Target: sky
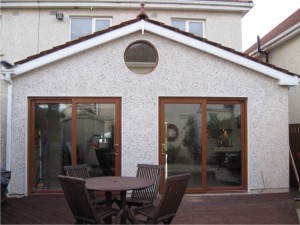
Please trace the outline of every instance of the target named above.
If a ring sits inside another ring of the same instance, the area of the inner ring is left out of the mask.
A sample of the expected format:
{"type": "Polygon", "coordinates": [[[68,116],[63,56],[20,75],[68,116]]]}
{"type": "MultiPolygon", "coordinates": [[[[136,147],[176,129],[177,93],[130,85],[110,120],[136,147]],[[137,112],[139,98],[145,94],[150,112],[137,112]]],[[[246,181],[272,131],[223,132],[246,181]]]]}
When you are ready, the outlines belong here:
{"type": "Polygon", "coordinates": [[[300,8],[300,0],[252,0],[254,3],[254,7],[243,17],[242,22],[243,47],[243,51],[244,51],[254,44],[257,40],[257,34],[261,38],[289,16],[298,9],[300,8]]]}

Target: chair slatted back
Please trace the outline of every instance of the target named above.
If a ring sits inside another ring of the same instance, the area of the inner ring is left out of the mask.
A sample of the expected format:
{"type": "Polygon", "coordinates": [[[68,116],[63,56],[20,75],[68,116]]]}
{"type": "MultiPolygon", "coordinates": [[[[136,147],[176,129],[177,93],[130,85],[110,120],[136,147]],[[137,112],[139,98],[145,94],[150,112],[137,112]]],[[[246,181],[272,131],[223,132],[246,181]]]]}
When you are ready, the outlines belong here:
{"type": "Polygon", "coordinates": [[[158,223],[162,221],[169,221],[166,223],[171,223],[172,220],[176,214],[177,211],[179,207],[183,197],[191,174],[187,173],[188,174],[183,174],[171,176],[167,178],[166,186],[160,202],[155,213],[153,218],[149,221],[146,223],[154,224],[158,223]]]}
{"type": "Polygon", "coordinates": [[[139,190],[133,190],[131,197],[132,199],[136,199],[146,201],[151,201],[151,202],[157,197],[159,189],[160,181],[164,167],[163,165],[158,165],[142,164],[138,164],[137,167],[138,167],[136,176],[139,177],[146,178],[151,180],[155,183],[153,185],[145,189],[139,190]]]}
{"type": "MultiPolygon", "coordinates": [[[[78,165],[64,166],[64,169],[66,176],[81,178],[85,179],[90,177],[88,170],[89,168],[87,164],[82,164],[78,165]]],[[[94,200],[96,199],[96,196],[94,192],[89,190],[88,192],[90,196],[91,199],[94,200]]]]}
{"type": "Polygon", "coordinates": [[[97,224],[102,222],[97,220],[96,212],[95,212],[89,196],[88,192],[86,188],[84,179],[73,177],[59,175],[58,178],[60,180],[62,188],[73,215],[78,223],[90,223],[97,224]]]}
{"type": "Polygon", "coordinates": [[[82,178],[89,178],[90,176],[88,170],[88,165],[86,164],[82,164],[80,165],[64,166],[64,170],[66,175],[67,176],[82,178]]]}

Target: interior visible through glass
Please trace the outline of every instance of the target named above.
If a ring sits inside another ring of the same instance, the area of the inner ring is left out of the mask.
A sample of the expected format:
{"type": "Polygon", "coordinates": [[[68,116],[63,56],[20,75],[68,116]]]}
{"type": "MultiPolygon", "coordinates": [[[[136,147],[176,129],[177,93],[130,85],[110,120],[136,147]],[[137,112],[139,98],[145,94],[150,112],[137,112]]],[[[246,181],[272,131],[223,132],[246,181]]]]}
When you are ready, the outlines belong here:
{"type": "MultiPolygon", "coordinates": [[[[72,165],[72,158],[75,157],[72,153],[72,104],[55,103],[47,104],[35,104],[34,146],[34,189],[60,189],[61,187],[57,178],[59,174],[64,174],[63,166],[72,165]]],[[[115,119],[115,104],[106,104],[88,103],[86,104],[78,104],[76,109],[77,113],[77,135],[76,152],[77,164],[85,164],[89,165],[91,176],[100,176],[115,175],[114,135],[115,119]]]]}
{"type": "Polygon", "coordinates": [[[115,166],[114,143],[115,112],[115,104],[100,104],[92,103],[90,104],[78,104],[77,107],[77,164],[88,164],[91,170],[90,173],[91,176],[111,176],[115,175],[115,166]]]}
{"type": "Polygon", "coordinates": [[[202,148],[202,108],[201,104],[167,104],[165,107],[165,143],[167,147],[166,156],[166,176],[169,176],[182,173],[191,173],[192,175],[188,184],[188,188],[198,188],[202,187],[202,182],[201,178],[202,174],[202,156],[201,152],[202,148]]]}
{"type": "Polygon", "coordinates": [[[35,104],[34,145],[34,189],[56,189],[60,187],[57,177],[59,174],[63,174],[63,165],[69,165],[71,145],[71,121],[72,109],[71,104],[50,104],[35,104]]]}
{"type": "Polygon", "coordinates": [[[206,104],[206,111],[204,112],[201,104],[189,104],[171,103],[165,105],[165,118],[164,131],[165,135],[164,148],[166,152],[165,158],[166,164],[166,177],[176,174],[183,173],[191,173],[192,175],[189,181],[188,189],[199,188],[227,187],[241,186],[241,155],[242,151],[241,130],[241,104],[206,104]],[[207,135],[206,146],[204,147],[202,127],[206,126],[207,135]],[[206,121],[202,121],[202,112],[206,114],[206,121]],[[205,179],[206,186],[204,187],[201,178],[205,179]],[[202,164],[202,157],[206,157],[202,164]]]}
{"type": "Polygon", "coordinates": [[[241,111],[240,104],[207,104],[207,175],[207,186],[210,187],[233,186],[241,186],[241,111]]]}

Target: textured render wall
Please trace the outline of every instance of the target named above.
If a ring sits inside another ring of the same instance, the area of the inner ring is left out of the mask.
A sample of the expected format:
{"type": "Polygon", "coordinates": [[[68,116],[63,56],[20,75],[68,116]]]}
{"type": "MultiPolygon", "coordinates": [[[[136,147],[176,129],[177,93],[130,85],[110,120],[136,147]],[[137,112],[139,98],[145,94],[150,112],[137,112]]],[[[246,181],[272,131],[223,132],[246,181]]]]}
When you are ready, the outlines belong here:
{"type": "Polygon", "coordinates": [[[291,88],[289,92],[289,123],[292,124],[299,124],[300,122],[300,84],[297,85],[299,86],[293,87],[291,88]]]}
{"type": "Polygon", "coordinates": [[[37,54],[38,36],[38,20],[39,16],[38,13],[31,10],[11,10],[9,11],[1,9],[2,20],[1,29],[1,52],[5,54],[2,56],[2,60],[7,60],[13,63],[13,62],[26,57],[33,54],[37,54]]]}
{"type": "Polygon", "coordinates": [[[1,163],[0,161],[1,168],[6,168],[6,118],[7,100],[7,84],[5,80],[0,79],[0,108],[1,106],[0,115],[0,145],[1,163]]]}
{"type": "MultiPolygon", "coordinates": [[[[4,54],[3,59],[13,62],[23,59],[29,56],[69,41],[70,35],[70,17],[78,16],[101,17],[108,17],[112,18],[113,26],[125,21],[135,19],[139,13],[139,9],[118,11],[106,9],[58,9],[24,10],[14,10],[2,9],[2,43],[1,50],[4,54]],[[64,13],[64,20],[59,22],[53,14],[56,11],[64,13]]],[[[171,18],[200,19],[204,19],[206,23],[205,31],[207,39],[220,43],[225,46],[241,51],[242,42],[241,31],[241,14],[237,13],[224,13],[220,12],[210,13],[205,11],[201,12],[193,11],[183,11],[151,10],[146,8],[147,13],[151,19],[160,21],[171,26],[171,18]]]]}
{"type": "MultiPolygon", "coordinates": [[[[300,75],[300,35],[298,35],[283,44],[278,46],[269,52],[270,56],[270,62],[280,67],[288,69],[290,71],[300,75]]],[[[289,123],[291,124],[300,123],[300,85],[291,88],[289,92],[289,123]]]]}
{"type": "Polygon", "coordinates": [[[36,70],[14,79],[13,112],[13,135],[12,154],[13,160],[12,165],[13,175],[11,189],[11,193],[26,193],[25,185],[26,181],[26,163],[27,149],[26,145],[27,135],[27,96],[117,96],[122,98],[122,174],[135,176],[136,163],[158,163],[158,100],[160,96],[233,97],[248,97],[248,158],[249,188],[251,192],[257,189],[275,189],[288,188],[288,140],[287,127],[288,123],[287,112],[287,88],[278,86],[277,81],[215,57],[161,38],[145,32],[145,36],[137,33],[60,61],[36,70]],[[158,49],[159,63],[156,69],[148,75],[137,75],[128,70],[123,60],[124,51],[131,42],[140,39],[147,39],[158,49]]]}

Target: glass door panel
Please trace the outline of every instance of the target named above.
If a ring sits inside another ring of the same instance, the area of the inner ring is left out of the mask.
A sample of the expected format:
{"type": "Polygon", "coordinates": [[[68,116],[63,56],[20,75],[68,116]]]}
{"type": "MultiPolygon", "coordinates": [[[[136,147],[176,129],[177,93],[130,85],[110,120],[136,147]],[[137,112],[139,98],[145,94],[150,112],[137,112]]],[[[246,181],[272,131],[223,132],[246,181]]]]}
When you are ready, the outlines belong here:
{"type": "Polygon", "coordinates": [[[72,124],[71,120],[72,110],[71,104],[57,103],[38,103],[34,105],[34,130],[33,147],[34,151],[33,156],[33,189],[56,189],[60,188],[60,184],[57,178],[58,175],[63,173],[63,166],[68,165],[71,159],[71,134],[72,124]]]}
{"type": "Polygon", "coordinates": [[[241,151],[242,147],[241,132],[241,108],[240,104],[207,104],[206,108],[207,116],[207,152],[206,156],[207,166],[207,174],[211,173],[215,174],[211,178],[207,177],[207,187],[241,186],[241,151]]]}
{"type": "Polygon", "coordinates": [[[246,166],[246,104],[245,99],[238,99],[196,98],[167,98],[160,98],[159,108],[160,124],[159,136],[160,144],[159,152],[160,154],[160,164],[165,165],[165,178],[172,175],[182,173],[191,173],[191,177],[187,188],[187,193],[212,192],[239,191],[246,190],[247,181],[246,166]]]}
{"type": "Polygon", "coordinates": [[[90,165],[90,176],[119,176],[121,173],[121,122],[121,98],[62,98],[30,98],[29,117],[29,159],[28,166],[29,170],[28,187],[31,192],[60,192],[61,187],[57,176],[64,173],[64,166],[70,165],[83,164],[90,165]]]}
{"type": "Polygon", "coordinates": [[[165,104],[164,111],[165,141],[164,139],[165,160],[166,177],[177,174],[190,172],[192,176],[189,181],[188,188],[202,188],[202,156],[201,152],[202,146],[202,105],[198,103],[185,103],[179,104],[173,103],[165,104]]]}
{"type": "Polygon", "coordinates": [[[115,149],[114,151],[115,144],[114,142],[115,138],[115,134],[114,130],[115,126],[115,104],[95,103],[81,103],[77,105],[77,118],[76,116],[77,124],[77,141],[76,145],[77,157],[77,164],[88,164],[92,170],[90,172],[91,176],[115,176],[115,149]]]}

